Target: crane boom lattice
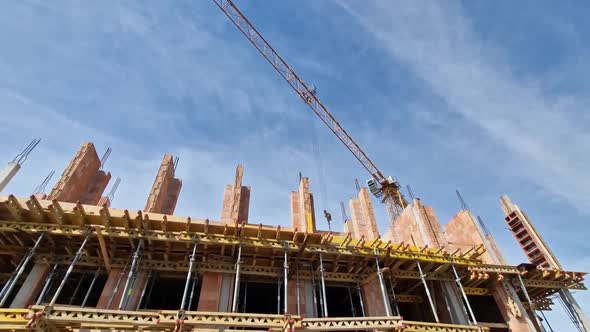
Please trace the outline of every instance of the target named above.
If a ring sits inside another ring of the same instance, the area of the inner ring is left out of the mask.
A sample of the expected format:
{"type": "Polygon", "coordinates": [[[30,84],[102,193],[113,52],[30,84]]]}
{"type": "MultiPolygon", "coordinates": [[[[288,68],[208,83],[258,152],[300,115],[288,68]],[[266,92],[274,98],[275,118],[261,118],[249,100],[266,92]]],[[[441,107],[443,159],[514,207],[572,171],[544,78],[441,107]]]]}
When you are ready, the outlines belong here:
{"type": "Polygon", "coordinates": [[[263,56],[308,106],[328,127],[356,158],[369,173],[377,184],[377,188],[371,188],[372,193],[379,197],[383,196],[382,201],[387,205],[387,212],[392,222],[407,204],[400,190],[398,183],[390,177],[385,177],[373,162],[327,109],[317,96],[314,88],[307,85],[256,29],[231,0],[213,0],[231,21],[263,56]]]}

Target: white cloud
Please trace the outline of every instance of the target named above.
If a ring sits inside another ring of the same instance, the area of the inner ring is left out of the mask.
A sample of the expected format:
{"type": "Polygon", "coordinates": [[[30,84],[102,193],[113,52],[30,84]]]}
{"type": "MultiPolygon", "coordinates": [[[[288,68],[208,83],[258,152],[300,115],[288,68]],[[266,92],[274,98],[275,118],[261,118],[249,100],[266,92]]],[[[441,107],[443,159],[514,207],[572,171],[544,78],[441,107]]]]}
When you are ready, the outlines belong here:
{"type": "Polygon", "coordinates": [[[457,113],[488,134],[490,138],[507,149],[518,164],[517,172],[531,180],[550,194],[559,196],[584,213],[588,213],[590,198],[590,190],[582,179],[587,178],[587,166],[590,159],[581,152],[590,150],[590,134],[579,125],[589,119],[583,112],[564,112],[564,108],[583,110],[585,98],[573,95],[546,95],[539,87],[544,82],[525,80],[517,76],[510,70],[510,64],[500,60],[496,55],[502,53],[500,49],[481,42],[471,28],[469,20],[456,4],[441,4],[406,2],[379,2],[368,5],[349,2],[342,6],[376,39],[393,61],[406,65],[440,97],[448,104],[450,110],[457,113]]]}

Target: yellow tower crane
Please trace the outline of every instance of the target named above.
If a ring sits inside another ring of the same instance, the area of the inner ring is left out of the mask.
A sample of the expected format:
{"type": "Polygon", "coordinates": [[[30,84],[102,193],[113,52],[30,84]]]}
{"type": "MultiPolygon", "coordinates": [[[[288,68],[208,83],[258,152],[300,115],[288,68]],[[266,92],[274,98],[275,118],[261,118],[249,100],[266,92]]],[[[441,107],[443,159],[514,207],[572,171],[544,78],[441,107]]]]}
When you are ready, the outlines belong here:
{"type": "Polygon", "coordinates": [[[386,177],[327,109],[317,96],[313,85],[307,85],[256,29],[231,0],[213,0],[231,21],[263,56],[309,107],[329,128],[357,159],[370,174],[372,178],[366,182],[373,195],[381,199],[385,204],[391,224],[407,205],[407,203],[400,190],[399,184],[390,176],[386,177]]]}

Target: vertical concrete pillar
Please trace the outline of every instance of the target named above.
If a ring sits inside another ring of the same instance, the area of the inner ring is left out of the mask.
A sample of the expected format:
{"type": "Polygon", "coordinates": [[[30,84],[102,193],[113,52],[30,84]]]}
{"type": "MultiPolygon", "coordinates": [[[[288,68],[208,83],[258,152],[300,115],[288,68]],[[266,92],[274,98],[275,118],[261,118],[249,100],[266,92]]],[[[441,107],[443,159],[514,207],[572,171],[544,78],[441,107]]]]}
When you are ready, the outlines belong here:
{"type": "Polygon", "coordinates": [[[175,171],[174,161],[172,155],[168,154],[165,154],[153,184],[144,209],[145,212],[160,213],[169,215],[173,214],[182,185],[182,181],[178,179],[174,178],[175,171]]]}
{"type": "Polygon", "coordinates": [[[348,223],[347,227],[350,231],[353,238],[359,238],[363,237],[367,240],[373,240],[379,237],[379,232],[372,205],[367,188],[363,187],[358,193],[358,197],[350,199],[349,206],[351,213],[351,219],[348,223]]]}
{"type": "Polygon", "coordinates": [[[221,216],[221,223],[233,225],[237,222],[240,223],[244,223],[248,221],[250,191],[250,187],[242,186],[242,182],[244,169],[242,165],[237,165],[234,184],[229,184],[225,187],[221,216]]]}
{"type": "Polygon", "coordinates": [[[34,304],[43,287],[45,281],[50,271],[50,265],[44,262],[37,262],[30,271],[12,302],[9,308],[25,308],[32,304],[34,304]]]}
{"type": "Polygon", "coordinates": [[[93,205],[97,205],[100,199],[102,194],[107,186],[111,178],[111,173],[100,170],[98,170],[88,189],[88,190],[81,200],[81,203],[86,204],[93,205]]]}
{"type": "MultiPolygon", "coordinates": [[[[289,298],[288,307],[288,313],[293,314],[297,314],[297,290],[298,286],[296,280],[295,274],[293,274],[293,278],[289,280],[288,287],[288,294],[289,298]]],[[[306,309],[306,300],[305,287],[304,280],[300,280],[299,285],[299,296],[300,300],[299,304],[300,306],[301,314],[305,315],[306,309]]]]}
{"type": "Polygon", "coordinates": [[[111,177],[110,172],[105,172],[100,170],[101,162],[92,143],[86,142],[76,154],[48,196],[48,198],[66,202],[74,202],[81,201],[82,203],[95,205],[99,202],[100,196],[106,187],[111,177]]]}
{"type": "Polygon", "coordinates": [[[223,273],[217,272],[204,272],[202,278],[201,284],[201,288],[198,305],[198,311],[208,311],[212,312],[219,311],[221,301],[221,297],[223,280],[223,273]]]}
{"type": "Polygon", "coordinates": [[[17,173],[20,169],[21,168],[20,164],[17,163],[19,162],[10,162],[9,164],[0,171],[0,190],[1,192],[17,173]]]}
{"type": "MultiPolygon", "coordinates": [[[[128,271],[124,273],[119,284],[119,289],[115,290],[118,281],[121,275],[121,268],[112,268],[108,275],[107,280],[104,286],[97,304],[96,308],[103,309],[108,309],[108,303],[114,292],[114,294],[110,309],[117,309],[124,291],[124,285],[128,275],[128,271]]],[[[127,307],[123,310],[135,310],[140,299],[142,289],[148,281],[148,272],[141,270],[136,273],[137,274],[131,297],[128,302],[127,307]]]]}
{"type": "Polygon", "coordinates": [[[296,228],[302,232],[312,233],[316,231],[316,225],[313,195],[309,189],[309,178],[305,177],[301,177],[300,179],[298,191],[290,193],[291,207],[291,222],[292,228],[296,228]]]}
{"type": "Polygon", "coordinates": [[[371,281],[361,285],[361,290],[366,316],[371,317],[379,316],[380,317],[387,316],[386,310],[384,304],[380,286],[378,278],[373,278],[371,281]]]}
{"type": "Polygon", "coordinates": [[[419,199],[414,199],[414,201],[405,208],[401,214],[390,227],[388,234],[398,234],[400,242],[410,243],[418,246],[443,247],[446,243],[442,229],[433,209],[429,206],[424,206],[419,199]]]}
{"type": "MultiPolygon", "coordinates": [[[[414,199],[412,203],[407,206],[402,213],[390,227],[385,239],[388,240],[396,240],[418,246],[427,246],[433,248],[447,247],[447,239],[433,209],[429,206],[423,205],[420,199],[414,199]],[[395,235],[397,239],[391,238],[395,235]]],[[[437,314],[442,322],[458,324],[468,324],[468,319],[467,313],[464,308],[462,300],[453,282],[445,281],[440,281],[433,284],[432,290],[435,308],[437,314]]]]}
{"type": "MultiPolygon", "coordinates": [[[[490,234],[486,234],[468,210],[461,210],[449,221],[445,227],[445,236],[448,242],[448,246],[451,250],[460,249],[464,251],[476,246],[484,245],[486,251],[480,258],[484,263],[491,264],[505,264],[504,260],[497,249],[495,241],[490,234]]],[[[525,310],[522,303],[511,285],[505,281],[498,281],[491,287],[490,291],[505,321],[511,331],[526,332],[531,332],[535,331],[532,321],[525,310]]],[[[475,314],[477,320],[477,311],[475,314]]]]}
{"type": "Polygon", "coordinates": [[[108,309],[108,303],[112,295],[116,291],[116,293],[113,298],[111,305],[111,308],[115,308],[119,302],[121,298],[123,285],[125,281],[125,275],[121,277],[122,268],[112,268],[109,273],[105,284],[102,291],[98,302],[96,307],[100,309],[108,309]],[[117,291],[115,289],[119,278],[121,278],[121,282],[119,284],[119,288],[117,291]]]}

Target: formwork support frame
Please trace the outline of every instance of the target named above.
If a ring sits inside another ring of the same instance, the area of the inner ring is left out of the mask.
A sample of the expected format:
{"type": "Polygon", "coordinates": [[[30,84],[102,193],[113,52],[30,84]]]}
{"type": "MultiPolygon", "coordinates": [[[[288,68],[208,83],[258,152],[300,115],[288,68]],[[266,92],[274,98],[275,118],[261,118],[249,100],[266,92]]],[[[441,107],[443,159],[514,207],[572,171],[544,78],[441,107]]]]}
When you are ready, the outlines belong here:
{"type": "Polygon", "coordinates": [[[24,272],[28,264],[34,255],[40,244],[45,237],[45,233],[41,233],[35,242],[34,246],[29,250],[24,260],[18,269],[16,273],[12,279],[9,284],[5,285],[3,291],[2,290],[3,295],[0,301],[0,307],[4,306],[5,303],[8,299],[12,291],[16,285],[19,279],[24,272]]]}
{"type": "Polygon", "coordinates": [[[85,307],[85,306],[90,295],[93,289],[97,279],[100,274],[101,270],[101,268],[98,268],[93,275],[93,277],[87,291],[83,300],[81,304],[81,307],[85,307]]]}
{"type": "Polygon", "coordinates": [[[81,286],[84,279],[85,274],[83,274],[80,276],[80,280],[78,282],[72,295],[70,298],[69,303],[69,305],[72,305],[73,302],[77,296],[81,286]]]}
{"type": "Polygon", "coordinates": [[[197,275],[194,275],[192,279],[192,283],[191,288],[189,300],[187,308],[188,312],[189,311],[191,310],[194,296],[195,290],[196,285],[198,281],[197,275]]]}
{"type": "Polygon", "coordinates": [[[296,296],[297,314],[300,315],[301,315],[301,304],[300,287],[301,285],[300,284],[299,267],[297,263],[296,270],[296,296]]]}
{"type": "Polygon", "coordinates": [[[289,271],[288,258],[288,245],[289,244],[285,243],[284,248],[284,262],[283,266],[284,282],[284,300],[283,298],[284,305],[283,303],[284,307],[283,313],[286,314],[288,313],[288,275],[289,271]]]}
{"type": "Polygon", "coordinates": [[[461,282],[461,279],[458,273],[454,264],[450,264],[453,271],[455,277],[455,281],[457,285],[461,292],[466,307],[469,313],[473,325],[477,325],[478,323],[475,316],[463,286],[461,282]]]}
{"type": "Polygon", "coordinates": [[[379,258],[378,260],[377,250],[375,250],[375,258],[377,273],[379,281],[384,306],[386,315],[387,316],[391,317],[392,315],[391,309],[383,276],[383,272],[381,268],[380,267],[379,258]]]}
{"type": "Polygon", "coordinates": [[[111,306],[115,296],[118,291],[119,288],[128,265],[129,261],[130,260],[127,260],[123,268],[119,274],[119,276],[115,285],[115,287],[109,298],[109,300],[107,304],[107,309],[110,309],[111,306]]]}
{"type": "Polygon", "coordinates": [[[50,308],[54,306],[73,269],[76,264],[84,252],[84,248],[91,234],[91,230],[87,230],[87,233],[83,241],[75,255],[65,274],[52,299],[49,305],[50,308]]]}
{"type": "Polygon", "coordinates": [[[135,280],[138,267],[138,262],[141,256],[143,241],[144,240],[140,240],[135,252],[134,251],[132,262],[123,291],[118,308],[118,310],[122,310],[126,308],[130,296],[129,292],[135,280]]]}
{"type": "Polygon", "coordinates": [[[184,311],[186,303],[186,299],[188,294],[188,291],[191,280],[196,254],[197,244],[196,242],[194,243],[192,252],[189,258],[189,270],[188,270],[182,298],[180,307],[179,311],[184,311]]]}
{"type": "Polygon", "coordinates": [[[152,278],[153,274],[153,270],[150,269],[148,273],[148,275],[146,281],[143,286],[142,289],[139,300],[136,306],[136,310],[139,310],[143,301],[145,297],[146,291],[151,283],[152,278]]]}
{"type": "Polygon", "coordinates": [[[52,284],[54,279],[57,274],[57,270],[59,265],[59,263],[55,263],[42,289],[42,290],[39,295],[36,302],[36,305],[38,305],[43,301],[47,294],[52,284]]]}
{"type": "Polygon", "coordinates": [[[359,298],[360,305],[362,316],[362,317],[366,317],[366,315],[364,305],[364,301],[362,295],[360,284],[358,281],[356,284],[356,288],[359,298]]]}
{"type": "Polygon", "coordinates": [[[237,308],[239,296],[240,276],[241,261],[241,257],[242,247],[240,244],[238,247],[238,253],[235,266],[236,270],[234,285],[234,288],[232,304],[232,313],[236,313],[237,312],[237,308]]]}
{"type": "Polygon", "coordinates": [[[392,298],[395,310],[395,315],[401,315],[396,294],[394,285],[392,280],[391,273],[389,276],[390,287],[392,294],[392,298]]]}
{"type": "Polygon", "coordinates": [[[320,299],[322,303],[323,317],[326,318],[328,317],[327,296],[326,298],[325,276],[325,271],[323,263],[323,255],[321,254],[319,255],[320,269],[321,293],[321,295],[320,299]]]}
{"type": "Polygon", "coordinates": [[[430,307],[436,322],[440,324],[440,321],[437,313],[436,310],[433,299],[431,295],[430,290],[427,283],[425,278],[426,276],[423,271],[423,270],[419,261],[416,261],[419,270],[420,276],[421,281],[425,289],[425,292],[429,301],[430,307]]]}
{"type": "Polygon", "coordinates": [[[527,290],[525,285],[520,274],[516,274],[519,281],[521,289],[529,306],[531,315],[533,316],[536,323],[536,329],[540,332],[545,332],[541,330],[539,330],[543,328],[539,319],[535,313],[534,307],[527,290]]]}

